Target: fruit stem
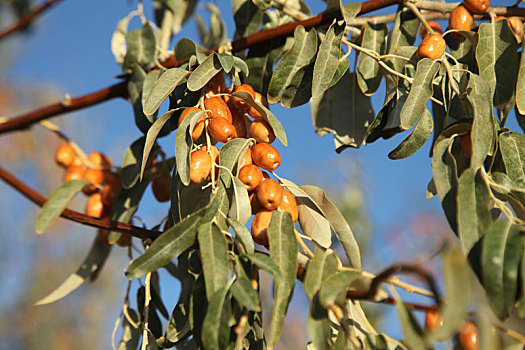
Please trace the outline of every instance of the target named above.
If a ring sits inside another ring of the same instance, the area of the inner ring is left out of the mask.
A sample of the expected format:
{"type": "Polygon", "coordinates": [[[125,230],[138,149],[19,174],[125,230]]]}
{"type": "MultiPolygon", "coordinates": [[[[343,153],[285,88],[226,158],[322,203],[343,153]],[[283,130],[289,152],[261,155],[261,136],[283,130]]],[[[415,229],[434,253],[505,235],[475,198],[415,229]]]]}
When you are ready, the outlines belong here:
{"type": "Polygon", "coordinates": [[[311,259],[312,259],[316,256],[314,254],[308,247],[304,242],[301,237],[300,233],[294,228],[294,232],[296,236],[296,238],[299,244],[303,250],[309,257],[311,259]]]}
{"type": "Polygon", "coordinates": [[[435,33],[434,29],[430,26],[418,8],[415,4],[409,1],[408,1],[404,3],[405,6],[409,8],[420,21],[427,31],[427,33],[431,35],[435,34],[435,33]]]}

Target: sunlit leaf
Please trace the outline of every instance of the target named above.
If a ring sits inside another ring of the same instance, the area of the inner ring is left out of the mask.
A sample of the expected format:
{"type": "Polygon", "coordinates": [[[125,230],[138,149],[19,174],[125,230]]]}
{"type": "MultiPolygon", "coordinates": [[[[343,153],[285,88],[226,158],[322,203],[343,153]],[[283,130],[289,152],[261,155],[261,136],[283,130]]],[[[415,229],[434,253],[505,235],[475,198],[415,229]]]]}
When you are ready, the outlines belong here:
{"type": "Polygon", "coordinates": [[[245,249],[247,254],[253,254],[255,249],[252,237],[250,233],[246,227],[234,218],[228,218],[228,221],[231,226],[235,232],[236,236],[240,239],[245,249]]]}
{"type": "Polygon", "coordinates": [[[207,296],[209,301],[214,294],[214,293],[227,285],[229,274],[229,270],[228,249],[226,240],[222,232],[211,222],[205,222],[199,226],[197,236],[202,258],[203,269],[207,296]]]}
{"type": "Polygon", "coordinates": [[[192,129],[195,124],[202,116],[206,112],[200,111],[193,111],[185,118],[179,126],[176,133],[175,155],[177,160],[176,165],[178,174],[180,177],[182,183],[187,186],[190,182],[190,157],[193,144],[192,133],[192,129]]]}
{"type": "Polygon", "coordinates": [[[48,229],[61,214],[75,195],[82,190],[83,187],[89,183],[84,180],[79,179],[75,180],[69,180],[53,191],[48,200],[43,206],[37,219],[35,227],[36,233],[42,233],[48,229]]]}
{"type": "Polygon", "coordinates": [[[317,34],[314,28],[307,33],[304,27],[299,25],[296,28],[294,32],[294,43],[291,49],[283,57],[275,69],[268,88],[268,102],[273,104],[280,101],[279,93],[287,87],[291,83],[294,76],[301,68],[308,66],[313,63],[317,50],[317,34]]]}
{"type": "Polygon", "coordinates": [[[324,250],[318,247],[316,247],[314,254],[315,254],[314,258],[309,262],[303,284],[306,293],[311,302],[321,287],[325,279],[334,273],[340,265],[340,262],[335,253],[330,250],[324,250]]]}
{"type": "MultiPolygon", "coordinates": [[[[382,69],[376,60],[363,52],[360,51],[357,68],[357,80],[360,90],[366,95],[370,95],[374,94],[380,85],[383,73],[382,69]]],[[[377,24],[368,22],[365,26],[362,36],[362,41],[361,45],[363,48],[374,52],[378,55],[383,55],[386,51],[386,40],[388,33],[388,27],[385,23],[377,24]]]]}
{"type": "Polygon", "coordinates": [[[506,132],[499,135],[499,145],[507,174],[515,183],[525,182],[525,136],[519,133],[513,132],[506,132]]]}
{"type": "Polygon", "coordinates": [[[198,212],[184,219],[170,228],[157,238],[146,251],[146,252],[134,260],[129,267],[125,276],[129,279],[139,278],[150,272],[154,271],[168,264],[171,260],[179,255],[194,243],[198,227],[205,210],[205,207],[198,212]]]}
{"type": "Polygon", "coordinates": [[[137,63],[140,65],[149,65],[154,59],[156,48],[156,39],[155,34],[149,24],[145,24],[143,28],[136,29],[130,32],[126,35],[126,39],[128,46],[126,55],[123,62],[123,71],[130,69],[133,64],[137,63]]]}
{"type": "Polygon", "coordinates": [[[525,51],[522,50],[519,71],[517,79],[516,92],[516,105],[517,109],[521,115],[525,115],[525,51]]]}
{"type": "Polygon", "coordinates": [[[216,54],[213,51],[191,74],[188,79],[187,84],[188,89],[192,91],[197,91],[204,87],[209,80],[219,72],[222,68],[216,54]]]}
{"type": "Polygon", "coordinates": [[[163,73],[160,77],[154,84],[148,94],[144,103],[143,108],[143,112],[147,115],[151,115],[155,113],[158,109],[164,100],[172,93],[177,85],[191,73],[181,68],[171,68],[163,73]]]}
{"type": "Polygon", "coordinates": [[[328,29],[324,38],[320,45],[318,53],[316,58],[313,72],[312,91],[312,97],[315,98],[321,96],[324,91],[328,89],[332,78],[336,72],[341,54],[341,40],[344,33],[344,25],[339,25],[335,21],[328,29]]]}
{"type": "Polygon", "coordinates": [[[270,256],[282,273],[284,279],[274,281],[273,303],[273,307],[271,319],[270,330],[268,337],[268,346],[272,347],[276,345],[280,337],[291,294],[295,284],[297,269],[297,261],[298,247],[294,231],[293,221],[290,214],[286,212],[274,211],[268,228],[268,232],[270,256]]]}
{"type": "MultiPolygon", "coordinates": [[[[122,184],[124,188],[131,188],[136,184],[140,177],[140,173],[142,166],[142,161],[144,149],[146,138],[142,137],[132,143],[130,147],[128,147],[124,153],[122,164],[121,177],[122,184]]],[[[150,152],[149,161],[151,161],[153,155],[158,151],[159,147],[158,145],[154,144],[150,152]]]]}
{"type": "Polygon", "coordinates": [[[233,177],[233,181],[234,197],[230,208],[229,215],[244,225],[249,220],[252,215],[250,201],[246,185],[237,177],[233,177]]]}
{"type": "Polygon", "coordinates": [[[343,19],[348,23],[358,15],[361,9],[361,4],[356,2],[353,2],[343,5],[341,0],[339,2],[339,6],[343,15],[343,19]]]}
{"type": "Polygon", "coordinates": [[[360,274],[359,272],[347,270],[342,270],[344,271],[339,271],[331,275],[331,276],[324,280],[319,291],[319,301],[324,308],[330,308],[334,305],[337,298],[344,293],[346,293],[347,288],[350,286],[351,282],[355,280],[360,274]]]}
{"type": "Polygon", "coordinates": [[[498,107],[503,105],[510,100],[514,91],[517,78],[519,59],[517,52],[517,43],[511,29],[506,21],[497,21],[492,23],[483,23],[479,26],[478,35],[478,44],[476,48],[476,59],[478,63],[479,70],[479,74],[488,85],[492,94],[494,106],[498,107]]]}
{"type": "Polygon", "coordinates": [[[432,96],[433,88],[432,83],[439,70],[440,65],[439,61],[435,61],[425,58],[418,62],[415,77],[408,96],[401,110],[401,126],[404,130],[412,128],[424,113],[426,101],[432,96]]]}
{"type": "Polygon", "coordinates": [[[283,283],[284,279],[283,273],[281,271],[279,267],[274,260],[273,260],[268,256],[261,253],[256,252],[251,254],[247,254],[246,257],[254,264],[259,268],[269,273],[273,276],[276,281],[279,281],[279,283],[283,283]]]}

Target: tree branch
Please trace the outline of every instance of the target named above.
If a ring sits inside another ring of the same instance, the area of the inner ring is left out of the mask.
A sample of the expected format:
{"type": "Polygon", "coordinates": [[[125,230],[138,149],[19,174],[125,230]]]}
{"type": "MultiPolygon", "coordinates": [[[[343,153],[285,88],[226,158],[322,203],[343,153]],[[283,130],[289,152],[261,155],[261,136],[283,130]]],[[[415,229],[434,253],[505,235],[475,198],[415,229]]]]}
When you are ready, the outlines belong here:
{"type": "MultiPolygon", "coordinates": [[[[93,227],[121,232],[121,233],[125,233],[141,239],[149,239],[153,240],[159,236],[161,232],[146,229],[126,223],[110,220],[109,218],[101,219],[86,215],[66,208],[61,215],[65,219],[93,227]]],[[[28,186],[13,175],[1,167],[0,168],[0,178],[9,185],[15,189],[31,201],[41,207],[47,202],[47,198],[46,198],[28,186]]]]}
{"type": "Polygon", "coordinates": [[[43,12],[48,9],[53,5],[61,0],[48,0],[35,8],[28,13],[11,26],[7,28],[0,32],[0,40],[1,40],[13,33],[19,30],[26,28],[34,19],[37,16],[43,12]]]}

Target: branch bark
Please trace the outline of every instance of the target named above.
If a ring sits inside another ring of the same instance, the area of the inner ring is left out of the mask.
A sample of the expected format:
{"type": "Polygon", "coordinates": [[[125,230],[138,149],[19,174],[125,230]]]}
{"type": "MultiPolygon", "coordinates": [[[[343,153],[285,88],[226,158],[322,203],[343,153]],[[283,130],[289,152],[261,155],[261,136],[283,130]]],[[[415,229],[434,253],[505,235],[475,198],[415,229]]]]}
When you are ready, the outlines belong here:
{"type": "Polygon", "coordinates": [[[35,8],[28,13],[11,26],[7,28],[0,32],[0,40],[1,40],[13,33],[19,30],[26,28],[34,19],[37,16],[43,12],[48,9],[53,5],[57,3],[62,0],[48,0],[35,8]]]}
{"type": "MultiPolygon", "coordinates": [[[[149,239],[153,240],[159,236],[161,232],[146,229],[126,223],[114,221],[111,221],[109,218],[101,219],[86,215],[66,208],[61,215],[65,219],[93,227],[121,232],[121,233],[125,233],[141,239],[149,239]]],[[[1,167],[0,168],[0,178],[9,185],[15,189],[32,202],[41,207],[47,202],[47,199],[10,173],[1,167]]]]}

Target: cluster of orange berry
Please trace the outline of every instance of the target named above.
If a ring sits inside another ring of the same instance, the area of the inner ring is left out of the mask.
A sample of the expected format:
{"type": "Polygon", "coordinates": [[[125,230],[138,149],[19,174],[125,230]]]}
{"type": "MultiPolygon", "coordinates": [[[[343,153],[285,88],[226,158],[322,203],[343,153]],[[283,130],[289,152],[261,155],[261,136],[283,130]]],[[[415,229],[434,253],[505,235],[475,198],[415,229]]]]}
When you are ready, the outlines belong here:
{"type": "MultiPolygon", "coordinates": [[[[475,324],[471,321],[465,319],[462,324],[459,331],[456,336],[456,340],[461,350],[479,350],[479,333],[477,328],[475,324]]],[[[435,310],[430,310],[426,312],[425,319],[425,330],[428,332],[435,332],[443,323],[440,314],[435,310]]]]}
{"type": "MultiPolygon", "coordinates": [[[[449,17],[449,29],[453,30],[470,31],[474,23],[473,14],[481,14],[486,12],[490,5],[490,0],[465,0],[462,4],[455,8],[451,13],[449,17]]],[[[420,60],[425,57],[434,60],[442,56],[446,48],[446,44],[442,36],[442,30],[439,24],[434,21],[428,21],[428,23],[435,33],[430,35],[424,25],[420,28],[420,34],[423,39],[418,48],[418,56],[420,60]]],[[[523,37],[523,25],[520,17],[509,17],[497,16],[495,21],[507,19],[509,26],[513,32],[519,45],[523,37]]]]}
{"type": "MultiPolygon", "coordinates": [[[[109,216],[112,207],[116,199],[122,188],[120,177],[118,173],[111,171],[112,162],[107,156],[100,152],[93,152],[88,155],[85,163],[70,144],[63,144],[56,149],[55,156],[55,162],[60,166],[65,168],[64,182],[77,179],[82,179],[91,183],[82,189],[83,193],[89,196],[85,208],[85,213],[90,216],[101,218],[109,216]],[[86,168],[85,164],[89,165],[86,168]]],[[[117,243],[123,246],[129,245],[131,236],[123,234],[117,243]]],[[[98,239],[107,243],[108,230],[98,230],[98,239]]]]}
{"type": "MultiPolygon", "coordinates": [[[[253,138],[256,142],[244,155],[239,164],[238,178],[245,184],[250,195],[252,213],[255,217],[252,222],[251,232],[255,243],[268,246],[267,230],[272,211],[278,209],[289,212],[295,222],[298,218],[298,210],[296,200],[292,193],[286,190],[264,170],[273,171],[281,164],[281,157],[279,153],[271,144],[276,138],[273,130],[258,111],[243,100],[233,96],[224,94],[240,91],[248,92],[254,100],[268,108],[267,100],[251,86],[247,84],[242,84],[230,89],[225,88],[224,74],[220,72],[211,79],[206,88],[206,94],[203,103],[206,114],[199,119],[191,132],[193,140],[197,141],[201,136],[207,123],[207,130],[210,136],[219,142],[225,143],[235,138],[253,138]]],[[[190,156],[190,184],[198,184],[211,180],[212,173],[217,174],[219,169],[212,168],[212,163],[219,164],[219,150],[212,144],[209,150],[203,141],[198,149],[192,152],[190,156]]],[[[203,111],[197,107],[188,107],[181,114],[178,125],[193,111],[203,111]]]]}

